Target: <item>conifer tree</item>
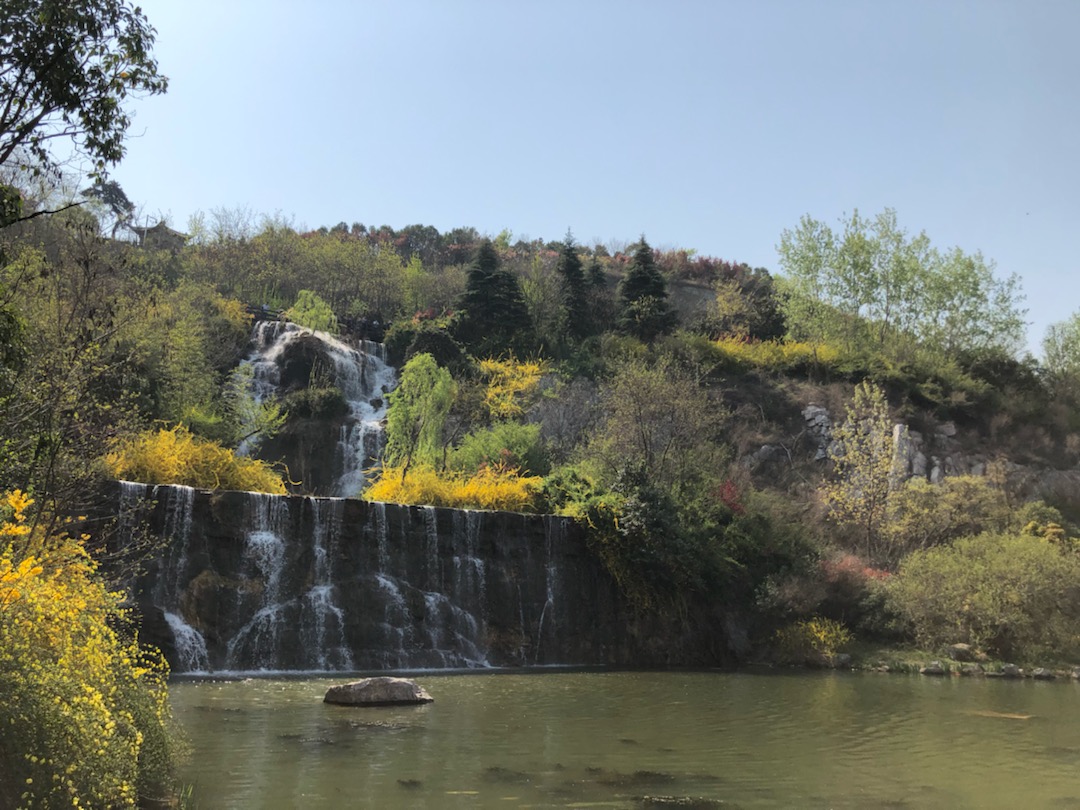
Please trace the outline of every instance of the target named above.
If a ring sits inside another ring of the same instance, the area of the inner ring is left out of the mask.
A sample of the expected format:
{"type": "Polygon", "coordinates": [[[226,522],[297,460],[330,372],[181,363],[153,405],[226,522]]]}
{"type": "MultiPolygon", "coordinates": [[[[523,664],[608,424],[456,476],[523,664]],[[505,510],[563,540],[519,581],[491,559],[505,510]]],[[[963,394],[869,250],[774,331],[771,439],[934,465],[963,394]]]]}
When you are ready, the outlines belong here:
{"type": "Polygon", "coordinates": [[[666,283],[655,262],[653,251],[643,235],[639,243],[635,244],[633,257],[625,275],[620,283],[618,291],[619,325],[623,331],[646,341],[650,341],[674,328],[676,317],[667,300],[666,283]]]}
{"type": "Polygon", "coordinates": [[[524,344],[530,333],[529,312],[517,278],[499,266],[498,255],[491,240],[484,240],[480,246],[475,260],[468,270],[466,289],[459,302],[461,313],[455,329],[455,337],[475,355],[499,354],[507,350],[525,353],[530,347],[524,344]]]}
{"type": "Polygon", "coordinates": [[[573,338],[580,338],[588,334],[591,326],[590,322],[586,281],[582,262],[572,233],[568,230],[558,262],[557,269],[562,278],[562,293],[566,322],[566,333],[573,338]]]}

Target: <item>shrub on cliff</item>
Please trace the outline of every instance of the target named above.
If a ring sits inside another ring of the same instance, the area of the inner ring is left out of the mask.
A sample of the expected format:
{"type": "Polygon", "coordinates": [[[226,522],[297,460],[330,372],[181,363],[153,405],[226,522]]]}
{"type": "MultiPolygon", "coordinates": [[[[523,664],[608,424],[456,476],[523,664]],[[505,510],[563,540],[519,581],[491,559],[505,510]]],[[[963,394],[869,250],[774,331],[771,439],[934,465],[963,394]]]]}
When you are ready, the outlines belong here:
{"type": "Polygon", "coordinates": [[[35,807],[134,808],[141,799],[159,798],[170,792],[173,745],[166,683],[167,667],[159,653],[139,649],[120,606],[121,594],[108,592],[79,538],[48,536],[39,528],[31,529],[26,511],[33,502],[17,491],[0,498],[0,729],[0,807],[35,807]]]}
{"type": "Polygon", "coordinates": [[[120,441],[105,458],[106,467],[114,477],[152,484],[178,484],[211,489],[230,489],[284,494],[286,490],[281,477],[265,462],[240,456],[216,442],[200,440],[182,425],[174,428],[145,432],[120,441]]]}

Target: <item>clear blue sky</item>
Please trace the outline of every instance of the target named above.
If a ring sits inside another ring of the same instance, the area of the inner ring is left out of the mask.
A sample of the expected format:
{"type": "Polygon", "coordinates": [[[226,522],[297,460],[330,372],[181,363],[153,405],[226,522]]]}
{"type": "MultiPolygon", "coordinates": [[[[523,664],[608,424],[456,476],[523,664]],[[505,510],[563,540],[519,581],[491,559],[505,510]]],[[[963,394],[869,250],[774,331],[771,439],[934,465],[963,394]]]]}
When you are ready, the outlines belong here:
{"type": "Polygon", "coordinates": [[[868,215],[892,206],[909,232],[925,230],[935,245],[983,252],[999,269],[1023,277],[1034,349],[1049,324],[1079,309],[1076,232],[1080,218],[1080,2],[926,1],[635,2],[631,0],[439,0],[435,1],[139,0],[159,36],[155,54],[171,83],[167,95],[138,101],[127,158],[113,173],[134,201],[183,229],[193,211],[240,207],[291,218],[299,228],[338,223],[468,225],[493,235],[508,227],[517,236],[560,238],[570,226],[580,241],[634,240],[642,231],[656,247],[682,247],[775,270],[778,236],[806,213],[831,223],[855,208],[868,215]]]}

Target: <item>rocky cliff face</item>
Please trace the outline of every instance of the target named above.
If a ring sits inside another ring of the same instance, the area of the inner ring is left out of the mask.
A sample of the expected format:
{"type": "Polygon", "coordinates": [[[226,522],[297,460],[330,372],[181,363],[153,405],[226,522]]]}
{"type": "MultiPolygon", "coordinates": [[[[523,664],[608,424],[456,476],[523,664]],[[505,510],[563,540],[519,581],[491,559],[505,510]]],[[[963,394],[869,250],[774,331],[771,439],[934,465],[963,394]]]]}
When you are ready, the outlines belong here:
{"type": "Polygon", "coordinates": [[[146,530],[164,544],[133,589],[143,617],[143,638],[165,649],[176,671],[334,670],[554,665],[659,665],[681,663],[726,663],[724,619],[703,617],[691,623],[636,617],[621,598],[614,582],[586,546],[581,527],[559,517],[401,506],[352,500],[204,491],[121,483],[121,533],[146,530]]]}

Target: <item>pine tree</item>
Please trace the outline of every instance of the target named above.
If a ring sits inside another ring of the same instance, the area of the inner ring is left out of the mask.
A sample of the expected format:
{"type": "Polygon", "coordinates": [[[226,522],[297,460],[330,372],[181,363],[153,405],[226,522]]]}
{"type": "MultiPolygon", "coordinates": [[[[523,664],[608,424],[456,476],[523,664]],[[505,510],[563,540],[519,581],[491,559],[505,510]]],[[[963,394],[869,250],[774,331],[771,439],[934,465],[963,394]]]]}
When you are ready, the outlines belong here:
{"type": "Polygon", "coordinates": [[[586,281],[582,262],[572,233],[568,230],[558,262],[557,269],[562,278],[562,293],[566,322],[566,332],[571,338],[580,339],[590,332],[591,322],[590,322],[586,281]]]}
{"type": "Polygon", "coordinates": [[[640,242],[634,246],[634,254],[626,273],[619,285],[618,293],[619,325],[623,331],[648,342],[674,329],[676,317],[667,300],[666,283],[656,264],[652,249],[642,235],[640,242]]]}
{"type": "Polygon", "coordinates": [[[455,337],[476,356],[499,354],[507,350],[525,353],[530,347],[525,344],[531,332],[529,313],[517,278],[499,267],[498,255],[490,239],[481,243],[476,257],[468,272],[466,289],[459,302],[460,315],[455,330],[455,337]]]}

